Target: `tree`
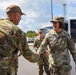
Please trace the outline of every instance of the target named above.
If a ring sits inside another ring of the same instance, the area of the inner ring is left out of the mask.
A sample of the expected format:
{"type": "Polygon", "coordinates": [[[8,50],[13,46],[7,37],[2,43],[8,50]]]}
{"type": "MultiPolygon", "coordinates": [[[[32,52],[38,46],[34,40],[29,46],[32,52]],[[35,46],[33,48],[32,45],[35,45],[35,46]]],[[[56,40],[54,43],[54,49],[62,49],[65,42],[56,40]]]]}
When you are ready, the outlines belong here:
{"type": "Polygon", "coordinates": [[[34,37],[38,35],[39,34],[34,31],[29,31],[26,33],[26,37],[34,37]]]}

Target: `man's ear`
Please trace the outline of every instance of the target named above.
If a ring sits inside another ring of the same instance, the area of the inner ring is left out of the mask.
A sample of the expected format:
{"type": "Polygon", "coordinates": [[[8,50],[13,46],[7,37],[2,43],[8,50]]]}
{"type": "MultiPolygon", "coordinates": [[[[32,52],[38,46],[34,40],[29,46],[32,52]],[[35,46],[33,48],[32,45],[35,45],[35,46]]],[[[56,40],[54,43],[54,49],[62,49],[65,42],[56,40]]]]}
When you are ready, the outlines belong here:
{"type": "Polygon", "coordinates": [[[17,18],[17,13],[14,13],[13,16],[16,21],[17,18]]]}

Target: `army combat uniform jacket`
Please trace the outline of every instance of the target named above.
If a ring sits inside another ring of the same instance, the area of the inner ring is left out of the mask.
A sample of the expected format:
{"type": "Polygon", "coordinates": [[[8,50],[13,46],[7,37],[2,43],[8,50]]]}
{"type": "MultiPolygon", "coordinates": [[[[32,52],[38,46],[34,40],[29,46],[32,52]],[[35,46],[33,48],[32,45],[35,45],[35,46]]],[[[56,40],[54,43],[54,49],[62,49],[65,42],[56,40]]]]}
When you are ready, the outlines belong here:
{"type": "MultiPolygon", "coordinates": [[[[6,20],[0,20],[0,70],[3,69],[5,69],[7,71],[10,66],[10,68],[13,66],[11,66],[15,58],[18,58],[18,56],[21,55],[25,56],[23,57],[25,58],[29,61],[34,63],[38,61],[41,62],[39,56],[35,54],[30,50],[28,45],[27,42],[25,33],[18,27],[11,22],[12,21],[6,20]],[[18,55],[17,56],[17,52],[20,52],[20,54],[18,55]]],[[[6,75],[5,73],[4,75],[6,75]]]]}
{"type": "MultiPolygon", "coordinates": [[[[34,42],[33,47],[34,47],[36,51],[37,53],[37,51],[40,46],[45,36],[43,36],[43,38],[41,38],[38,36],[37,36],[34,42]]],[[[48,55],[46,55],[46,52],[41,55],[43,57],[48,57],[48,55]]],[[[46,48],[47,53],[48,52],[48,48],[46,48]]]]}
{"type": "Polygon", "coordinates": [[[34,42],[34,45],[33,45],[36,51],[37,51],[40,46],[41,42],[42,42],[44,38],[45,37],[41,38],[38,36],[37,36],[34,42]]]}
{"type": "Polygon", "coordinates": [[[57,31],[52,30],[48,32],[45,37],[42,43],[37,52],[39,54],[41,54],[45,52],[47,45],[49,45],[50,50],[49,61],[49,65],[50,67],[54,66],[58,67],[59,66],[69,65],[70,63],[70,59],[69,50],[74,60],[74,61],[76,65],[76,54],[75,45],[72,39],[68,33],[64,30],[63,30],[59,33],[55,32],[57,31]]]}

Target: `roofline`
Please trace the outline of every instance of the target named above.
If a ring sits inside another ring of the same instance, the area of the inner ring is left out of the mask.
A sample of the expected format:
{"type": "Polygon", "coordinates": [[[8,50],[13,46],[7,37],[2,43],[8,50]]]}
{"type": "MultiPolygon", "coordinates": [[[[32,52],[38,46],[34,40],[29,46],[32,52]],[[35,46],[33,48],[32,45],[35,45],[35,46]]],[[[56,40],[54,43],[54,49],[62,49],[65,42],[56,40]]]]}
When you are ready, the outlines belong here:
{"type": "Polygon", "coordinates": [[[52,24],[50,25],[45,25],[40,28],[42,28],[46,27],[53,26],[52,24]]]}

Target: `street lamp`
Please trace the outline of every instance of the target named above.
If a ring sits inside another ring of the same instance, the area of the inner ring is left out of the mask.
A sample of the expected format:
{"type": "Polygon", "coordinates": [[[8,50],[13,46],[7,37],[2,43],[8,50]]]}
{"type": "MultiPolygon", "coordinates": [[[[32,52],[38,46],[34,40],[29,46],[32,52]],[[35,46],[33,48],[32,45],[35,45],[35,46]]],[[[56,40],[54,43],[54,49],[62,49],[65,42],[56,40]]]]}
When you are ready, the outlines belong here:
{"type": "Polygon", "coordinates": [[[66,18],[66,3],[63,4],[64,10],[64,18],[66,18]]]}
{"type": "Polygon", "coordinates": [[[52,0],[51,1],[51,19],[53,19],[53,4],[52,0]]]}

